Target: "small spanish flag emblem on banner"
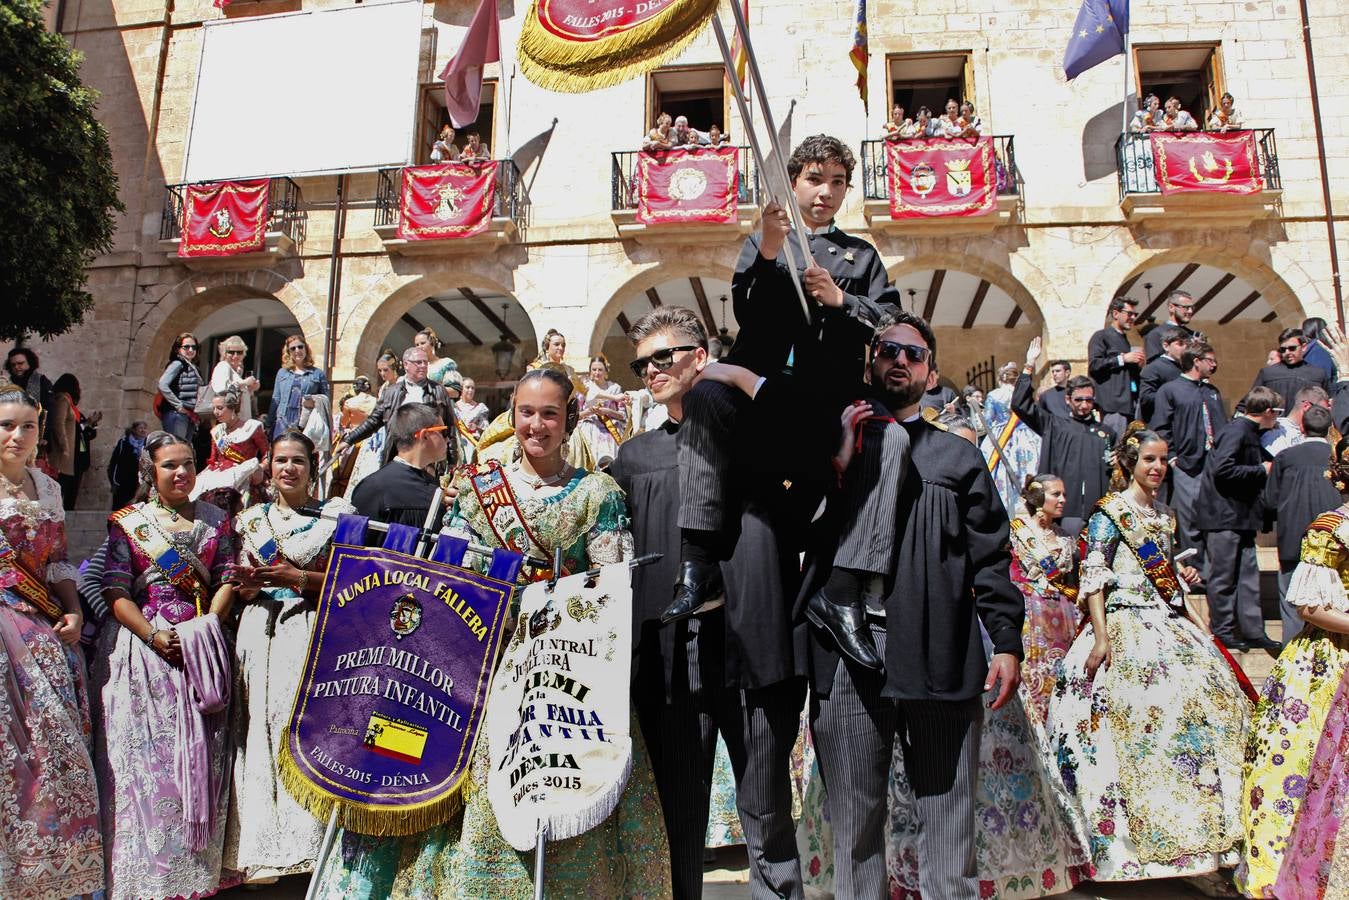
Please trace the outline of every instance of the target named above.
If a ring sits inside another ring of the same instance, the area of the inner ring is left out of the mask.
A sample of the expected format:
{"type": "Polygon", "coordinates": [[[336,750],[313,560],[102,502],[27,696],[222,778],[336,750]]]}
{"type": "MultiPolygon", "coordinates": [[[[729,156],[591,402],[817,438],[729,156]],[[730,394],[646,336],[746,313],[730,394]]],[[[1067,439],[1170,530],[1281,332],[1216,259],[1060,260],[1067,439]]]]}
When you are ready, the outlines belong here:
{"type": "Polygon", "coordinates": [[[376,753],[411,764],[420,764],[425,747],[428,734],[426,730],[395,719],[372,713],[368,724],[364,741],[366,747],[376,753]]]}

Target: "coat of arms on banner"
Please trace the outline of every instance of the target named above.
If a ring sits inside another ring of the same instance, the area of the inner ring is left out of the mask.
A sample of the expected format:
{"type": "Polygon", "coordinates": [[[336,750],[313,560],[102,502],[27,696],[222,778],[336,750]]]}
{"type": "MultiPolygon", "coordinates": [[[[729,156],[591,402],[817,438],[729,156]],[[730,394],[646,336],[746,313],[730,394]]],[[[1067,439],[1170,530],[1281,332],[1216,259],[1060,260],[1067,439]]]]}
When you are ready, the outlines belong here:
{"type": "Polygon", "coordinates": [[[962,197],[967,195],[971,192],[972,184],[970,169],[970,159],[951,159],[946,162],[947,186],[948,192],[955,197],[962,197]]]}
{"type": "Polygon", "coordinates": [[[914,191],[921,197],[926,197],[937,185],[937,176],[932,166],[924,162],[914,165],[911,170],[910,183],[914,191]]]}
{"type": "Polygon", "coordinates": [[[632,763],[631,714],[629,696],[631,648],[631,591],[629,565],[623,563],[604,567],[595,579],[584,573],[560,579],[552,589],[544,582],[529,585],[521,596],[519,620],[494,679],[485,722],[491,766],[487,790],[503,837],[519,850],[533,848],[540,821],[547,824],[550,841],[575,837],[603,822],[614,810],[626,785],[632,763]]]}

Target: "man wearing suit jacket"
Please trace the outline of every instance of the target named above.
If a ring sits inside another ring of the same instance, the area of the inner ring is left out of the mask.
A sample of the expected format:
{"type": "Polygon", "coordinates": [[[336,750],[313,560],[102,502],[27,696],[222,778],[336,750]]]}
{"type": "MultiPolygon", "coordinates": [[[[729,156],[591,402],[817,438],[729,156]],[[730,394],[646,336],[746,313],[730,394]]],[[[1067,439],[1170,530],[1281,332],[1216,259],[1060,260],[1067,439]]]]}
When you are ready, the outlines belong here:
{"type": "MultiPolygon", "coordinates": [[[[424,403],[435,408],[451,439],[447,443],[448,460],[453,466],[457,461],[455,433],[454,401],[443,386],[428,378],[428,359],[425,350],[414,347],[406,350],[403,356],[405,374],[388,389],[381,392],[381,397],[368,417],[334,445],[334,454],[339,453],[372,435],[390,422],[396,410],[408,403],[424,403]]],[[[390,442],[386,447],[386,458],[392,451],[390,442]]]]}
{"type": "Polygon", "coordinates": [[[1304,440],[1276,455],[1265,489],[1265,505],[1275,516],[1279,563],[1278,584],[1283,633],[1281,638],[1285,644],[1303,629],[1303,619],[1287,601],[1286,595],[1293,571],[1299,561],[1302,538],[1311,522],[1320,514],[1338,507],[1343,499],[1325,476],[1333,451],[1327,440],[1332,418],[1328,407],[1314,406],[1304,412],[1300,421],[1304,440]]]}
{"type": "Polygon", "coordinates": [[[1109,306],[1110,323],[1090,337],[1088,345],[1088,363],[1090,376],[1095,385],[1095,396],[1098,407],[1105,413],[1115,413],[1128,418],[1134,415],[1138,392],[1138,380],[1144,360],[1144,350],[1132,346],[1127,335],[1132,328],[1137,315],[1135,301],[1126,297],[1116,297],[1109,306]]]}
{"type": "Polygon", "coordinates": [[[1256,556],[1255,535],[1263,526],[1263,491],[1272,463],[1264,459],[1258,433],[1275,425],[1280,397],[1271,388],[1255,387],[1243,399],[1243,411],[1218,431],[1214,446],[1205,463],[1197,514],[1204,537],[1208,566],[1207,581],[1211,631],[1229,649],[1245,650],[1254,647],[1277,653],[1280,645],[1265,634],[1260,602],[1258,562],[1256,556]]]}

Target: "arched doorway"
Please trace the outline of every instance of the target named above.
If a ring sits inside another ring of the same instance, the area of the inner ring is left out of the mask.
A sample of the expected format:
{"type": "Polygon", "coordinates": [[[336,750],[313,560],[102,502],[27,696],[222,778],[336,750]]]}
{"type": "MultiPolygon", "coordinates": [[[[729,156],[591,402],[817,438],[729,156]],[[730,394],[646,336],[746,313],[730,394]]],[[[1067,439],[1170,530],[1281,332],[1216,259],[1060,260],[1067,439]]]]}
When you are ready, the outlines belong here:
{"type": "MultiPolygon", "coordinates": [[[[413,343],[413,337],[424,328],[432,328],[442,343],[438,355],[454,359],[462,376],[474,378],[477,389],[477,400],[487,405],[494,415],[506,407],[510,391],[530,361],[539,354],[539,341],[528,313],[512,296],[466,287],[460,287],[429,296],[400,316],[389,331],[381,345],[399,355],[413,343]]],[[[358,366],[366,365],[366,360],[359,360],[358,366]]]]}
{"type": "Polygon", "coordinates": [[[732,307],[730,283],[714,276],[695,275],[681,278],[673,278],[618,298],[621,306],[612,303],[609,323],[600,322],[596,330],[603,335],[602,351],[610,363],[611,377],[626,389],[641,388],[628,366],[635,354],[626,336],[633,323],[653,309],[664,306],[684,307],[697,313],[712,340],[711,350],[715,356],[725,343],[728,350],[738,328],[732,307]]]}
{"type": "Polygon", "coordinates": [[[943,380],[959,392],[967,383],[976,385],[986,392],[996,387],[996,368],[1009,360],[1021,363],[1030,340],[1041,333],[1039,315],[1024,288],[1012,283],[1001,284],[980,275],[952,268],[928,268],[910,270],[894,276],[904,309],[922,317],[933,327],[938,343],[938,362],[943,380]],[[1009,289],[1023,296],[1015,299],[1009,289]]]}
{"type": "Polygon", "coordinates": [[[194,327],[188,329],[196,336],[200,344],[199,359],[204,375],[207,379],[221,358],[219,346],[224,339],[238,335],[248,347],[243,370],[257,377],[261,383],[255,399],[255,416],[260,417],[267,410],[277,373],[280,367],[286,338],[301,332],[298,322],[283,303],[271,297],[251,297],[232,301],[208,314],[194,327]]]}
{"type": "Polygon", "coordinates": [[[1116,293],[1138,300],[1138,327],[1141,334],[1166,322],[1168,317],[1167,301],[1174,291],[1183,291],[1190,296],[1195,307],[1190,327],[1204,335],[1217,351],[1219,369],[1214,378],[1229,408],[1248,390],[1260,368],[1267,364],[1268,353],[1276,346],[1278,334],[1282,327],[1300,324],[1300,320],[1283,322],[1267,295],[1238,274],[1221,267],[1190,260],[1168,262],[1142,269],[1122,283],[1116,293]]]}

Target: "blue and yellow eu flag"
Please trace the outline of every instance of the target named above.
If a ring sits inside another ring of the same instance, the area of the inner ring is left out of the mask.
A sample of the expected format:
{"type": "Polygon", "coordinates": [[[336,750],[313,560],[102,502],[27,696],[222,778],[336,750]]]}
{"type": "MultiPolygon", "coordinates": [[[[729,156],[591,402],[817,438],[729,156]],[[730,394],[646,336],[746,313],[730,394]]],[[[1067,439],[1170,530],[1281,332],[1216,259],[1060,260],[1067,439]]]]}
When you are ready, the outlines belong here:
{"type": "Polygon", "coordinates": [[[1087,70],[1115,56],[1123,53],[1125,49],[1125,38],[1129,25],[1129,11],[1128,0],[1083,0],[1065,51],[1063,65],[1066,77],[1071,80],[1087,70]]]}

